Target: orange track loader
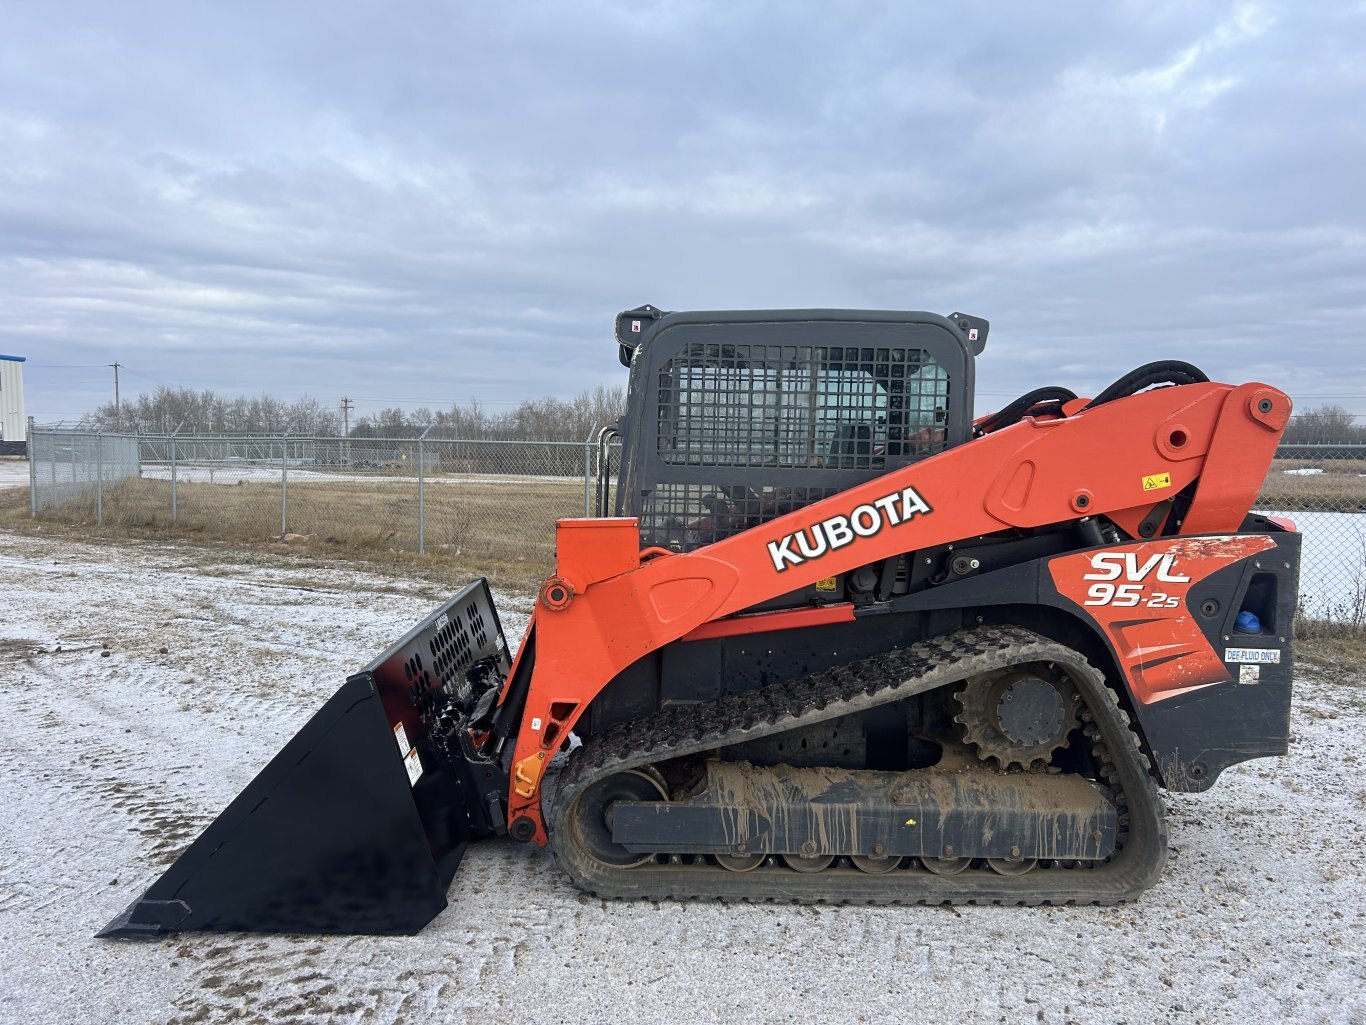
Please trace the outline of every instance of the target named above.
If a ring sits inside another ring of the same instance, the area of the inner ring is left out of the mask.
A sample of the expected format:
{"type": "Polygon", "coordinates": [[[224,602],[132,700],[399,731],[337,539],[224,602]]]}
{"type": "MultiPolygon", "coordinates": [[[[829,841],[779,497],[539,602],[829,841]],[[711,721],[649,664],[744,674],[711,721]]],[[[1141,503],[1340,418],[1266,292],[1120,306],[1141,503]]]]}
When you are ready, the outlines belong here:
{"type": "Polygon", "coordinates": [[[190,848],[101,935],[140,936],[181,929],[413,933],[438,913],[467,844],[490,836],[549,846],[578,886],[608,897],[894,903],[1107,903],[1136,897],[1160,875],[1168,846],[1159,790],[1203,791],[1231,764],[1287,751],[1300,538],[1293,525],[1250,511],[1292,410],[1288,396],[1268,384],[1215,384],[1187,362],[1143,366],[1091,399],[1044,387],[985,417],[973,415],[974,367],[990,325],[969,315],[829,310],[665,313],[647,305],[618,316],[615,341],[630,377],[618,459],[600,481],[598,517],[559,521],[556,565],[513,657],[484,581],[471,584],[347,682],[190,848]]]}

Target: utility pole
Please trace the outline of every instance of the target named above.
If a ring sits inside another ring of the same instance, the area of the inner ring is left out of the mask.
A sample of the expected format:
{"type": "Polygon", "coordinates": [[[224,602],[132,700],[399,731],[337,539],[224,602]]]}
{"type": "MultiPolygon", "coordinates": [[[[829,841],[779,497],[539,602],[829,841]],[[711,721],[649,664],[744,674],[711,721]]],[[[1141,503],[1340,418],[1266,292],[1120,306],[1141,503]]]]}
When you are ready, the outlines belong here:
{"type": "Polygon", "coordinates": [[[349,465],[349,414],[353,407],[353,401],[348,397],[343,397],[340,402],[340,406],[344,419],[344,429],[340,459],[341,465],[349,465]]]}
{"type": "Polygon", "coordinates": [[[109,365],[114,371],[116,430],[121,430],[121,408],[119,386],[119,371],[121,364],[117,361],[109,365]]]}

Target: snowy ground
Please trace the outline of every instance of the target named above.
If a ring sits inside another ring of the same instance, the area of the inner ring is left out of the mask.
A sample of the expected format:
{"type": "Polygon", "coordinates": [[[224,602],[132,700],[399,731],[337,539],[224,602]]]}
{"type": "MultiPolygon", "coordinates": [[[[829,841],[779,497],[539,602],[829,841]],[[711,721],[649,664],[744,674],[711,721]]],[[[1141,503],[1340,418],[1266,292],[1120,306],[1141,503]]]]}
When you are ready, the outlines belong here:
{"type": "MultiPolygon", "coordinates": [[[[176,467],[176,480],[181,483],[206,483],[234,486],[245,481],[256,483],[279,483],[283,474],[279,467],[263,463],[222,461],[216,463],[200,462],[181,464],[176,467]]],[[[289,483],[343,483],[418,484],[417,474],[407,475],[319,470],[291,466],[288,470],[289,483]]],[[[545,482],[583,485],[583,476],[570,477],[528,474],[456,474],[433,471],[425,476],[428,484],[468,484],[497,485],[545,482]]],[[[170,463],[143,463],[140,475],[145,479],[171,480],[170,463]]]]}
{"type": "Polygon", "coordinates": [[[0,458],[0,487],[23,486],[26,490],[30,482],[30,467],[27,459],[0,458]]]}
{"type": "MultiPolygon", "coordinates": [[[[110,545],[0,534],[0,583],[7,607],[0,638],[0,1021],[17,1023],[333,1021],[367,1023],[485,1020],[496,1022],[1191,1022],[1366,1022],[1366,758],[1360,754],[1366,715],[1366,684],[1300,679],[1292,757],[1236,766],[1207,795],[1171,797],[1172,859],[1164,880],[1137,904],[1108,909],[871,909],[664,903],[610,904],[577,893],[544,852],[502,841],[472,847],[451,892],[451,905],[420,937],[387,939],[186,935],[151,943],[96,941],[91,935],[127,904],[254,774],[340,682],[443,597],[422,582],[321,565],[291,553],[251,555],[166,543],[110,545]]],[[[509,635],[523,622],[527,600],[501,597],[509,635]]]]}

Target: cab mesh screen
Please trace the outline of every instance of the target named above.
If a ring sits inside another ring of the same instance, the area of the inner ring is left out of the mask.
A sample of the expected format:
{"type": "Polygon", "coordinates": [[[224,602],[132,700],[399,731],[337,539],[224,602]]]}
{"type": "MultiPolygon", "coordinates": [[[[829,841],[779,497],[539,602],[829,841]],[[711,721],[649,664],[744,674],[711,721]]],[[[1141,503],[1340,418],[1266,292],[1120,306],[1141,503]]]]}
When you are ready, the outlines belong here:
{"type": "Polygon", "coordinates": [[[657,453],[663,464],[692,467],[756,468],[747,487],[669,482],[667,469],[642,503],[642,537],[646,542],[684,550],[722,538],[839,491],[803,486],[803,468],[881,471],[915,461],[945,448],[949,384],[947,372],[922,349],[843,346],[804,346],[697,343],[686,346],[660,370],[657,381],[657,453]]]}

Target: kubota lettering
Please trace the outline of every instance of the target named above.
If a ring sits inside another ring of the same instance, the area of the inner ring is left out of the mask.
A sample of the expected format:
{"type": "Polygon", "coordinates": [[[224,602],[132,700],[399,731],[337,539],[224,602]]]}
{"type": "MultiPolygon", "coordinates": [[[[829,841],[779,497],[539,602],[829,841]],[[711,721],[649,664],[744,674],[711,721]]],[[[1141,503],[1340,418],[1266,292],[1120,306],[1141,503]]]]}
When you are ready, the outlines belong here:
{"type": "Polygon", "coordinates": [[[786,535],[766,544],[776,572],[780,572],[853,543],[858,538],[872,537],[888,526],[898,526],[918,515],[932,513],[932,508],[914,488],[906,488],[858,506],[849,515],[837,514],[807,528],[786,535]]]}
{"type": "Polygon", "coordinates": [[[827,541],[825,535],[816,532],[809,543],[806,534],[802,533],[796,536],[797,545],[804,559],[818,558],[824,554],[827,548],[827,541]]]}
{"type": "Polygon", "coordinates": [[[851,526],[855,534],[861,537],[869,537],[876,533],[880,526],[881,519],[875,507],[868,505],[861,505],[854,510],[851,516],[851,526]]]}

